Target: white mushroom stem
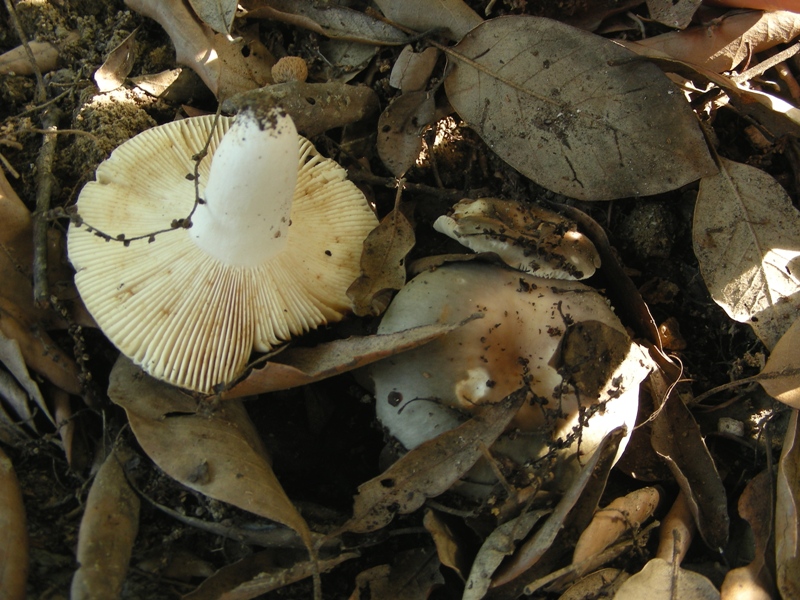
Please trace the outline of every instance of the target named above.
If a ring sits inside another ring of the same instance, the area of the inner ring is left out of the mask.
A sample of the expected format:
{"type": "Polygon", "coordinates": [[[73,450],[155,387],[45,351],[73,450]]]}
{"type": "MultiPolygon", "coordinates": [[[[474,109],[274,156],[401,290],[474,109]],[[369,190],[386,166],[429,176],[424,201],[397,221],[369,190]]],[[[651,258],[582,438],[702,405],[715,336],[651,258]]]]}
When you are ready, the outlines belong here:
{"type": "Polygon", "coordinates": [[[238,115],[235,122],[226,134],[213,156],[209,175],[203,196],[204,203],[199,205],[194,215],[190,236],[203,251],[227,265],[249,267],[261,264],[281,251],[287,243],[292,201],[297,181],[299,140],[293,121],[285,113],[274,111],[265,119],[260,119],[250,111],[238,115]]]}

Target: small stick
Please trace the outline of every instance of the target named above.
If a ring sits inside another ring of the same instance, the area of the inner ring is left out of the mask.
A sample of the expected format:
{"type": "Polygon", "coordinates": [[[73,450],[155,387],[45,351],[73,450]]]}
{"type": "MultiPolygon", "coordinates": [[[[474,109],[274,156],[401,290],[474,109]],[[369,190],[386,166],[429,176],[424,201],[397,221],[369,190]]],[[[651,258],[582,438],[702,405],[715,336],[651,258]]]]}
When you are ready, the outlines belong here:
{"type": "Polygon", "coordinates": [[[42,74],[37,64],[26,35],[17,16],[14,4],[11,0],[5,0],[5,4],[15,31],[24,49],[36,78],[37,83],[35,97],[35,101],[38,105],[45,101],[46,97],[46,93],[42,74]]]}
{"type": "Polygon", "coordinates": [[[47,220],[46,216],[49,210],[53,186],[52,168],[57,141],[56,129],[60,114],[60,109],[54,108],[45,112],[42,121],[43,128],[46,132],[37,160],[37,180],[36,209],[33,220],[34,262],[33,267],[34,291],[34,300],[36,305],[42,308],[50,307],[49,288],[47,277],[47,220]]]}

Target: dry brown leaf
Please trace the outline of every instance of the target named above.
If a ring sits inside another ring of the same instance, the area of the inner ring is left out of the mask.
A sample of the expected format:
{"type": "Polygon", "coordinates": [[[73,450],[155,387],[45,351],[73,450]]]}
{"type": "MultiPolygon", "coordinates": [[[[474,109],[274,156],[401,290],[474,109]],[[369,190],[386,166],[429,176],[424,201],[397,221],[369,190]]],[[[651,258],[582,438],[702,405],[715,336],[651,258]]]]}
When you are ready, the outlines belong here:
{"type": "Polygon", "coordinates": [[[683,29],[689,25],[696,11],[702,2],[702,0],[678,0],[674,3],[673,0],[647,0],[647,4],[650,16],[650,18],[663,24],[680,29],[683,29]]]}
{"type": "Polygon", "coordinates": [[[29,563],[29,542],[22,493],[11,461],[0,447],[0,597],[4,600],[24,600],[26,596],[26,585],[29,563]]]}
{"type": "Polygon", "coordinates": [[[405,93],[420,91],[425,89],[438,59],[439,51],[433,47],[429,47],[420,52],[415,52],[413,46],[407,45],[401,52],[394,64],[388,81],[393,88],[400,89],[405,93]]]}
{"type": "Polygon", "coordinates": [[[177,388],[150,377],[124,356],[120,356],[111,372],[108,394],[111,400],[125,409],[132,429],[141,447],[161,469],[184,485],[206,495],[283,524],[295,530],[310,549],[311,535],[307,525],[285,493],[272,470],[267,453],[240,400],[221,403],[212,414],[201,414],[197,401],[177,388]]]}
{"type": "Polygon", "coordinates": [[[318,77],[324,80],[347,83],[368,68],[379,51],[379,47],[348,40],[332,39],[320,43],[320,52],[325,59],[318,73],[318,77]]]}
{"type": "Polygon", "coordinates": [[[697,528],[690,507],[684,492],[680,492],[669,511],[662,521],[660,529],[659,545],[655,556],[670,562],[680,564],[688,551],[697,528]]]}
{"type": "MultiPolygon", "coordinates": [[[[34,71],[24,47],[18,46],[0,55],[0,75],[19,75],[21,76],[32,75],[34,71]]],[[[35,42],[29,42],[30,49],[33,54],[35,62],[41,73],[47,73],[56,69],[60,52],[57,46],[49,42],[35,42]]]]}
{"type": "Polygon", "coordinates": [[[290,348],[262,366],[253,370],[244,380],[229,390],[220,393],[223,399],[237,398],[301,386],[362,367],[378,360],[415,348],[440,337],[462,326],[463,322],[455,324],[439,324],[417,327],[396,333],[349,338],[321,344],[311,348],[290,348]]]}
{"type": "Polygon", "coordinates": [[[604,597],[613,598],[619,587],[630,577],[627,573],[618,569],[606,568],[590,574],[580,579],[568,588],[559,598],[559,600],[580,600],[599,599],[604,597]]]}
{"type": "Polygon", "coordinates": [[[490,447],[512,420],[524,398],[524,393],[516,392],[501,403],[484,407],[470,419],[454,429],[446,432],[408,452],[383,473],[359,486],[354,502],[354,516],[341,527],[340,531],[364,533],[377,530],[390,523],[395,514],[408,514],[418,509],[428,498],[437,496],[445,492],[483,456],[482,447],[490,447]]]}
{"type": "Polygon", "coordinates": [[[705,577],[697,573],[685,570],[660,558],[656,558],[648,562],[642,570],[625,581],[614,596],[614,600],[640,600],[644,598],[651,600],[715,600],[720,599],[720,594],[711,582],[705,577]]]}
{"type": "Polygon", "coordinates": [[[758,381],[766,392],[778,400],[796,409],[800,407],[800,352],[800,318],[798,318],[781,338],[774,347],[766,364],[760,375],[769,377],[758,381]]]}
{"type": "Polygon", "coordinates": [[[690,28],[683,31],[663,34],[635,42],[624,42],[623,45],[632,49],[638,46],[660,51],[676,59],[705,67],[715,72],[730,71],[754,54],[771,48],[778,44],[788,42],[800,34],[800,13],[780,10],[780,12],[751,12],[731,14],[706,26],[690,28]]]}
{"type": "Polygon", "coordinates": [[[360,573],[356,579],[356,588],[349,600],[423,600],[429,597],[434,588],[444,584],[444,580],[440,572],[436,552],[429,549],[418,548],[401,552],[394,557],[391,565],[381,565],[360,573]]]}
{"type": "Polygon", "coordinates": [[[347,290],[348,297],[353,301],[355,314],[360,316],[381,314],[387,307],[393,291],[402,288],[406,280],[405,257],[415,244],[414,228],[399,208],[394,208],[368,236],[364,242],[361,260],[361,274],[347,290]]]}
{"type": "Polygon", "coordinates": [[[230,35],[238,3],[237,0],[188,0],[192,8],[199,18],[216,32],[230,35]]]}
{"type": "Polygon", "coordinates": [[[381,115],[378,122],[377,151],[385,166],[398,178],[402,178],[415,163],[422,149],[422,135],[435,118],[435,101],[432,92],[422,90],[403,94],[391,102],[381,115]]]}
{"type": "Polygon", "coordinates": [[[445,81],[448,99],[462,118],[479,133],[492,150],[521,173],[550,190],[581,200],[602,200],[667,192],[716,171],[692,110],[668,78],[657,67],[646,61],[633,60],[630,52],[608,40],[552,20],[528,16],[507,16],[488,21],[473,30],[448,53],[454,68],[445,81]]]}
{"type": "Polygon", "coordinates": [[[56,423],[44,398],[37,384],[30,375],[26,364],[24,355],[17,340],[5,334],[0,327],[0,363],[2,363],[16,381],[36,404],[45,416],[55,425],[56,423]]]}
{"type": "Polygon", "coordinates": [[[440,563],[456,572],[461,579],[465,580],[469,570],[468,548],[456,533],[451,525],[449,515],[435,511],[431,509],[426,509],[423,520],[423,525],[430,534],[436,548],[440,563]]]}
{"type": "Polygon", "coordinates": [[[714,300],[735,320],[748,323],[768,349],[772,349],[780,338],[789,328],[800,310],[800,214],[781,185],[764,171],[721,158],[720,173],[701,181],[694,213],[693,244],[703,278],[714,300]]]}
{"type": "Polygon", "coordinates": [[[800,423],[798,409],[793,409],[783,444],[778,469],[776,492],[775,537],[776,583],[782,598],[800,598],[800,515],[797,504],[800,500],[800,438],[800,423]]]}
{"type": "Polygon", "coordinates": [[[133,454],[125,449],[115,449],[108,456],[98,471],[88,495],[78,537],[77,558],[79,566],[73,577],[70,598],[74,600],[91,600],[99,598],[119,598],[127,571],[138,529],[140,500],[128,482],[122,464],[133,454]]]}
{"type": "MultiPolygon", "coordinates": [[[[624,535],[637,530],[644,522],[652,516],[660,501],[660,495],[658,489],[651,487],[645,487],[634,491],[613,501],[606,507],[598,510],[588,527],[580,535],[573,554],[572,563],[575,564],[587,561],[593,556],[601,553],[624,535]]],[[[601,565],[588,563],[578,572],[579,576],[601,565]]]]}
{"type": "Polygon", "coordinates": [[[139,28],[136,28],[117,46],[110,52],[105,61],[98,70],[94,73],[93,77],[98,88],[101,93],[109,92],[122,86],[126,78],[130,72],[134,62],[136,45],[136,34],[139,28]]]}
{"type": "Polygon", "coordinates": [[[443,34],[453,41],[458,41],[473,28],[483,22],[483,19],[462,0],[376,0],[376,4],[389,20],[419,32],[425,32],[431,30],[441,30],[443,34]]]}

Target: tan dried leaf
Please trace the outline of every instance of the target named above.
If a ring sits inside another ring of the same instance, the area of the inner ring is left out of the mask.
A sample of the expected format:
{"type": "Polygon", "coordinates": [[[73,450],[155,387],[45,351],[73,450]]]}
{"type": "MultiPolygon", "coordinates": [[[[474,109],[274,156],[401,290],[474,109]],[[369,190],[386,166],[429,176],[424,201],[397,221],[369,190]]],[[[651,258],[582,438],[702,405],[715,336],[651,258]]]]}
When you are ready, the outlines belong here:
{"type": "Polygon", "coordinates": [[[394,208],[368,236],[364,242],[361,260],[361,276],[353,282],[347,291],[348,297],[353,301],[355,314],[360,316],[381,314],[386,308],[393,291],[402,288],[406,280],[405,257],[415,244],[414,228],[400,209],[394,208]]]}
{"type": "Polygon", "coordinates": [[[190,5],[199,18],[216,32],[224,34],[230,34],[236,10],[238,4],[238,0],[189,0],[190,5]]]}
{"type": "Polygon", "coordinates": [[[683,29],[687,27],[691,22],[695,12],[701,4],[703,0],[678,0],[674,3],[673,0],[647,0],[647,5],[651,19],[674,28],[683,29]]]}
{"type": "Polygon", "coordinates": [[[134,62],[136,45],[136,34],[139,28],[136,28],[117,46],[110,52],[103,64],[94,74],[93,77],[98,88],[101,93],[109,92],[122,86],[126,78],[130,72],[134,62]]]}
{"type": "Polygon", "coordinates": [[[445,582],[440,571],[440,564],[434,551],[426,548],[418,548],[399,552],[394,558],[391,565],[380,565],[359,574],[356,579],[356,588],[349,600],[419,600],[429,598],[432,590],[445,582]]]}
{"type": "Polygon", "coordinates": [[[650,600],[673,600],[677,598],[684,600],[716,600],[720,599],[720,594],[711,582],[705,577],[692,571],[685,570],[662,559],[656,558],[648,562],[642,570],[625,581],[614,596],[615,600],[640,600],[644,597],[650,600]]]}
{"type": "Polygon", "coordinates": [[[789,328],[800,310],[800,213],[793,205],[787,193],[775,179],[756,168],[721,158],[721,170],[716,176],[705,178],[701,181],[694,213],[693,242],[701,273],[714,300],[735,320],[748,323],[766,346],[771,349],[789,328]]]}
{"type": "Polygon", "coordinates": [[[776,582],[781,598],[800,598],[800,512],[797,507],[800,499],[800,424],[798,409],[793,409],[784,440],[778,467],[778,473],[776,489],[775,538],[776,582]]]}
{"type": "Polygon", "coordinates": [[[97,598],[119,598],[127,571],[138,529],[140,501],[138,496],[128,483],[123,466],[124,461],[131,455],[130,451],[115,449],[108,456],[98,471],[90,489],[80,527],[78,538],[77,558],[79,566],[73,577],[70,597],[74,600],[89,600],[97,598]]]}
{"type": "Polygon", "coordinates": [[[426,88],[428,82],[438,59],[439,51],[433,47],[429,47],[421,52],[415,52],[412,45],[407,45],[401,52],[391,70],[389,82],[392,87],[400,89],[405,93],[420,91],[426,88]]]}
{"type": "Polygon", "coordinates": [[[389,20],[422,33],[430,30],[441,29],[443,34],[453,41],[458,41],[473,28],[483,22],[483,19],[462,0],[376,0],[376,4],[389,20]]]}
{"type": "Polygon", "coordinates": [[[22,493],[11,461],[0,447],[0,597],[6,600],[24,600],[26,596],[26,585],[29,563],[29,542],[22,493]]]}
{"type": "Polygon", "coordinates": [[[602,200],[667,192],[716,171],[692,110],[668,78],[652,63],[633,59],[630,52],[608,40],[552,20],[528,16],[504,16],[486,22],[474,29],[448,53],[454,67],[445,82],[448,99],[459,114],[503,160],[532,180],[553,191],[582,200],[602,200]]]}
{"type": "Polygon", "coordinates": [[[423,90],[404,94],[397,98],[384,110],[379,119],[378,124],[377,151],[382,161],[395,177],[402,178],[415,163],[422,149],[422,135],[435,118],[435,104],[433,93],[423,90]]]}
{"type": "Polygon", "coordinates": [[[800,318],[798,318],[781,338],[774,347],[766,364],[760,375],[767,378],[760,378],[759,381],[763,388],[772,396],[778,400],[796,409],[800,407],[800,352],[800,318]]]}

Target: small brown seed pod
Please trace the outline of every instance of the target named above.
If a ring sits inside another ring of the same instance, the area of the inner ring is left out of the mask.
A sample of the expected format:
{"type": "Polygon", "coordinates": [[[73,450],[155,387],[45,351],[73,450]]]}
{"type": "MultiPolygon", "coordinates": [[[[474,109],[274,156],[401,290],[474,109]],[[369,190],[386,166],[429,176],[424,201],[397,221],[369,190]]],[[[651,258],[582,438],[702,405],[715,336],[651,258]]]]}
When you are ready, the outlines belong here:
{"type": "Polygon", "coordinates": [[[272,76],[275,83],[284,83],[294,81],[305,82],[308,75],[308,68],[303,58],[291,56],[280,58],[272,68],[272,76]]]}

